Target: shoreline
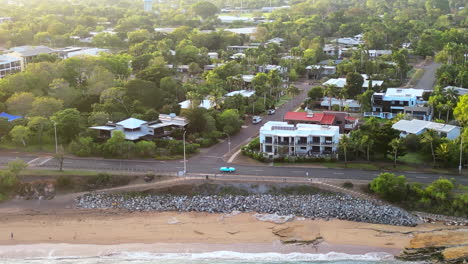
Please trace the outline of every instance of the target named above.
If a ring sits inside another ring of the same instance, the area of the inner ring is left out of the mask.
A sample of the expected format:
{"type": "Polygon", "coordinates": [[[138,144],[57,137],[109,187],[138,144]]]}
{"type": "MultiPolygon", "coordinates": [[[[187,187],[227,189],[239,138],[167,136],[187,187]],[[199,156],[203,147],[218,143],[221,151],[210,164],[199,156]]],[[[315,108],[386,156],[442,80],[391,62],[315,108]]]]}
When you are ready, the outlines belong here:
{"type": "Polygon", "coordinates": [[[245,254],[248,258],[263,257],[270,255],[274,255],[278,257],[284,257],[292,255],[302,258],[331,257],[337,257],[345,259],[361,259],[371,257],[378,259],[391,259],[401,251],[396,249],[347,245],[334,245],[325,243],[312,247],[305,245],[284,245],[279,241],[275,241],[271,243],[249,243],[227,244],[189,243],[160,243],[148,244],[134,243],[107,245],[83,244],[32,244],[4,245],[0,246],[0,259],[44,259],[90,258],[113,257],[122,256],[128,258],[137,258],[141,256],[157,258],[175,258],[189,255],[193,257],[207,258],[216,256],[216,258],[238,258],[240,254],[245,254]]]}
{"type": "Polygon", "coordinates": [[[233,252],[262,254],[269,253],[289,254],[293,253],[318,255],[334,252],[355,255],[374,254],[397,255],[409,244],[414,232],[429,232],[433,230],[448,227],[437,224],[424,224],[413,227],[395,226],[336,220],[316,220],[297,218],[282,224],[260,220],[252,213],[225,214],[164,212],[131,212],[122,210],[60,209],[62,210],[38,211],[30,210],[18,212],[0,210],[0,258],[68,257],[72,256],[85,257],[107,256],[126,251],[138,254],[143,253],[155,254],[170,253],[174,254],[193,253],[233,252]],[[14,232],[14,239],[10,238],[10,232],[14,232]]]}

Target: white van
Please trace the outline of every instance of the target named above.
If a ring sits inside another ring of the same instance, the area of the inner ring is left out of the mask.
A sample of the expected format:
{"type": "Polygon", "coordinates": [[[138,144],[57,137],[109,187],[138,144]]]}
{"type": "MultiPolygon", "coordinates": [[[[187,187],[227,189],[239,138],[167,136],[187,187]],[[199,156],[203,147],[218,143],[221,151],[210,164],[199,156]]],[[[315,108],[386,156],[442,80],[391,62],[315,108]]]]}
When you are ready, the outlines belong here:
{"type": "Polygon", "coordinates": [[[253,116],[252,119],[252,123],[254,124],[258,124],[262,122],[262,118],[259,116],[253,116]]]}

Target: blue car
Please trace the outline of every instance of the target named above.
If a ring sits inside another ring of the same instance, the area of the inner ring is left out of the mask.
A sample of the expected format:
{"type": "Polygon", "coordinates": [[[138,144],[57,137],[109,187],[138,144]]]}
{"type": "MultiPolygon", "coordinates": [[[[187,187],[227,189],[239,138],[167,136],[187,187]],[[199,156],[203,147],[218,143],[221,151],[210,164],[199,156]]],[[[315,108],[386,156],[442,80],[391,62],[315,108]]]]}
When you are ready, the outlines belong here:
{"type": "Polygon", "coordinates": [[[233,167],[222,167],[218,170],[220,170],[220,172],[224,172],[231,173],[235,172],[237,170],[233,167]]]}

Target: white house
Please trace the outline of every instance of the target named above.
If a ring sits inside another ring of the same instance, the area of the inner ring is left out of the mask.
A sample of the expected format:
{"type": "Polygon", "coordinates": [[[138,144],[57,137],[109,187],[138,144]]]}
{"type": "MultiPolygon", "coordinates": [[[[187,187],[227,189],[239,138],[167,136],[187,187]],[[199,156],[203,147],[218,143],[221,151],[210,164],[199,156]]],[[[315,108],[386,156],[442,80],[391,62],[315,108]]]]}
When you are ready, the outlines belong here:
{"type": "MultiPolygon", "coordinates": [[[[371,99],[372,107],[372,112],[365,112],[363,116],[372,116],[381,118],[386,119],[390,119],[394,118],[397,114],[405,112],[405,108],[411,107],[413,112],[418,110],[415,108],[419,107],[423,107],[426,102],[425,102],[423,98],[423,94],[427,91],[421,89],[407,88],[388,88],[385,93],[374,93],[371,99]]],[[[421,119],[429,121],[433,118],[430,113],[421,113],[421,119]]]]}
{"type": "Polygon", "coordinates": [[[21,71],[21,60],[18,58],[6,55],[0,55],[0,79],[5,77],[6,75],[21,71]]]}
{"type": "Polygon", "coordinates": [[[375,58],[379,57],[383,55],[390,55],[392,54],[392,50],[369,50],[368,53],[369,51],[369,56],[373,58],[375,58]]]}
{"type": "Polygon", "coordinates": [[[360,103],[358,101],[351,99],[343,99],[331,98],[331,101],[329,97],[323,97],[322,101],[320,102],[320,106],[323,108],[328,108],[330,105],[330,101],[331,103],[331,107],[336,106],[344,108],[349,108],[349,111],[356,112],[360,111],[361,107],[360,103]]]}
{"type": "Polygon", "coordinates": [[[453,86],[448,86],[443,89],[446,91],[449,89],[452,89],[456,91],[459,96],[462,96],[468,94],[468,89],[466,88],[459,87],[453,86]]]}
{"type": "Polygon", "coordinates": [[[227,50],[230,51],[239,52],[237,53],[242,53],[244,52],[248,49],[255,49],[259,47],[257,46],[252,46],[254,45],[247,46],[243,46],[236,45],[232,46],[227,46],[227,50]]]}
{"type": "MultiPolygon", "coordinates": [[[[326,86],[329,85],[334,85],[340,88],[344,88],[346,84],[346,78],[334,78],[330,79],[324,83],[322,84],[326,86]]],[[[373,87],[382,86],[382,85],[384,81],[378,80],[372,80],[372,85],[373,87]]],[[[367,89],[369,86],[369,80],[364,80],[362,87],[367,89]]]]}
{"type": "Polygon", "coordinates": [[[229,93],[228,93],[224,96],[229,97],[239,95],[243,96],[241,97],[245,97],[249,98],[255,95],[255,91],[251,90],[241,90],[237,91],[233,91],[229,93]]]}
{"type": "Polygon", "coordinates": [[[76,57],[83,56],[97,56],[101,53],[108,53],[111,51],[108,49],[95,48],[83,47],[68,47],[63,50],[63,57],[66,58],[76,57]]]}
{"type": "Polygon", "coordinates": [[[293,125],[286,122],[268,121],[260,130],[260,147],[261,151],[265,157],[272,158],[284,156],[307,156],[311,157],[330,156],[336,156],[337,151],[340,138],[339,132],[340,128],[337,126],[333,126],[309,124],[299,124],[293,125]]]}
{"type": "MultiPolygon", "coordinates": [[[[201,101],[198,107],[204,108],[209,110],[216,106],[216,104],[208,99],[206,97],[205,99],[201,101]]],[[[182,110],[183,109],[189,109],[192,107],[192,103],[191,100],[186,100],[180,103],[179,104],[182,110]]]]}
{"type": "Polygon", "coordinates": [[[417,119],[409,120],[401,120],[394,124],[392,128],[401,132],[399,137],[405,137],[410,134],[419,135],[423,133],[428,130],[433,130],[437,132],[441,137],[445,137],[450,140],[453,140],[459,137],[461,130],[461,128],[457,126],[431,122],[417,119]]]}
{"type": "Polygon", "coordinates": [[[46,46],[19,46],[10,49],[11,53],[6,54],[11,57],[14,57],[20,60],[21,64],[21,68],[23,71],[28,63],[29,63],[36,57],[40,54],[55,54],[59,55],[61,52],[58,50],[52,49],[46,46]]]}
{"type": "Polygon", "coordinates": [[[246,27],[242,28],[232,28],[224,29],[224,31],[233,32],[231,33],[237,34],[252,35],[256,33],[257,32],[257,28],[255,27],[246,27]]]}
{"type": "Polygon", "coordinates": [[[167,115],[161,114],[158,121],[149,122],[142,120],[134,118],[129,118],[124,120],[117,123],[109,122],[103,126],[98,126],[90,127],[90,129],[96,130],[100,131],[100,137],[105,138],[110,138],[115,131],[120,131],[124,133],[126,140],[135,141],[147,138],[162,136],[170,134],[170,132],[165,128],[181,128],[185,127],[188,123],[186,119],[182,117],[179,117],[174,114],[167,115]]]}

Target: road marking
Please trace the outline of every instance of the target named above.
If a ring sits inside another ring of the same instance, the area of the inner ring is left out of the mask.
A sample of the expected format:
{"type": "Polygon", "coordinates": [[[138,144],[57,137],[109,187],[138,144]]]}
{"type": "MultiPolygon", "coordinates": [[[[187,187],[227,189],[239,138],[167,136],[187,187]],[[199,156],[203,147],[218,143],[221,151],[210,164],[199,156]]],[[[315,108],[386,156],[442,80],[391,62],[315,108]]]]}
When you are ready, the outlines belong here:
{"type": "Polygon", "coordinates": [[[48,162],[49,161],[53,159],[53,157],[48,157],[48,158],[44,160],[44,161],[39,164],[39,166],[41,166],[48,162]]]}
{"type": "Polygon", "coordinates": [[[428,179],[428,177],[422,176],[416,176],[416,178],[424,179],[428,179]]]}
{"type": "Polygon", "coordinates": [[[234,153],[228,160],[227,163],[232,163],[234,159],[238,156],[241,151],[241,149],[240,149],[234,153]]]}
{"type": "Polygon", "coordinates": [[[210,158],[220,158],[217,156],[203,156],[201,157],[210,158]]]}
{"type": "Polygon", "coordinates": [[[290,171],[293,173],[306,173],[303,171],[290,171]]]}
{"type": "Polygon", "coordinates": [[[265,170],[263,170],[254,170],[252,171],[261,172],[265,170]]]}
{"type": "Polygon", "coordinates": [[[36,158],[32,160],[27,163],[29,165],[31,165],[38,160],[42,158],[41,157],[37,157],[39,158],[36,158]]]}
{"type": "Polygon", "coordinates": [[[343,175],[345,173],[334,172],[334,174],[339,175],[343,175]]]}

